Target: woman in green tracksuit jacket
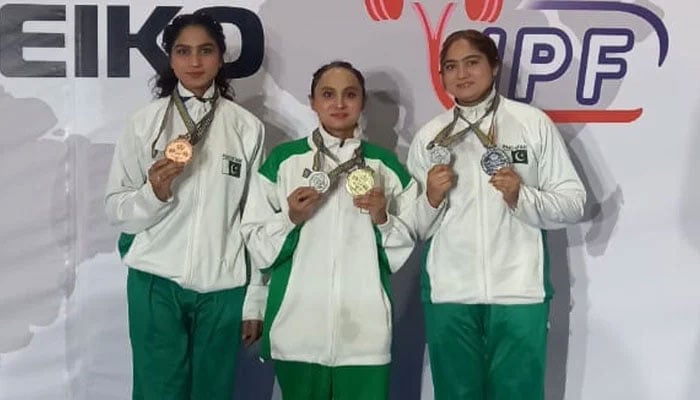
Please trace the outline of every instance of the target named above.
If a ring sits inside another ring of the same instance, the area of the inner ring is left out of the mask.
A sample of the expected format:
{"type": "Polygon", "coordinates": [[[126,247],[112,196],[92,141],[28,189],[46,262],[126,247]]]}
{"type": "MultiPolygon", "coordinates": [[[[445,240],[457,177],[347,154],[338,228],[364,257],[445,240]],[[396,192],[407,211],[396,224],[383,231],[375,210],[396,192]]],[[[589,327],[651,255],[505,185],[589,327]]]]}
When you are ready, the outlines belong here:
{"type": "Polygon", "coordinates": [[[392,318],[389,274],[399,269],[413,249],[413,238],[408,226],[398,217],[413,204],[417,195],[416,184],[392,153],[364,141],[358,122],[365,100],[364,80],[360,72],[345,62],[333,62],[322,67],[313,76],[310,99],[320,123],[310,136],[283,144],[274,149],[253,179],[242,228],[253,264],[270,273],[269,291],[263,339],[263,356],[274,360],[276,373],[285,400],[330,400],[387,399],[392,329],[392,318]],[[368,178],[367,168],[371,169],[373,178],[368,178]]]}

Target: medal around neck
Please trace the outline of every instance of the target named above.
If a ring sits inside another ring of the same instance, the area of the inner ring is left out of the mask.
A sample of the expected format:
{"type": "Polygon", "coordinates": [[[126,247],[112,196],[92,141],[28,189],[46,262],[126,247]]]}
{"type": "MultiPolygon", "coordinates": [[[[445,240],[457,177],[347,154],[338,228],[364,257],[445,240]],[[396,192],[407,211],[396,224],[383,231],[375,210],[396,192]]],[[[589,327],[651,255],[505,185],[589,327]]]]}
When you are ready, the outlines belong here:
{"type": "Polygon", "coordinates": [[[503,150],[499,148],[494,146],[495,147],[489,147],[482,157],[481,160],[481,166],[485,173],[491,176],[495,174],[499,170],[506,167],[510,166],[511,162],[509,157],[507,153],[503,150]]]}
{"type": "Polygon", "coordinates": [[[308,180],[310,186],[318,192],[323,194],[328,191],[331,185],[331,181],[330,176],[326,173],[322,171],[314,171],[309,175],[308,180]]]}
{"type": "Polygon", "coordinates": [[[360,196],[366,194],[373,188],[375,183],[373,170],[369,168],[358,168],[353,171],[347,176],[346,185],[347,191],[353,196],[360,196]]]}
{"type": "Polygon", "coordinates": [[[193,149],[192,145],[186,137],[182,136],[172,141],[166,146],[165,153],[166,158],[175,162],[188,164],[191,161],[193,153],[193,149]]]}
{"type": "Polygon", "coordinates": [[[452,156],[451,151],[447,147],[439,145],[434,145],[429,151],[429,158],[432,165],[449,165],[451,161],[452,156]]]}

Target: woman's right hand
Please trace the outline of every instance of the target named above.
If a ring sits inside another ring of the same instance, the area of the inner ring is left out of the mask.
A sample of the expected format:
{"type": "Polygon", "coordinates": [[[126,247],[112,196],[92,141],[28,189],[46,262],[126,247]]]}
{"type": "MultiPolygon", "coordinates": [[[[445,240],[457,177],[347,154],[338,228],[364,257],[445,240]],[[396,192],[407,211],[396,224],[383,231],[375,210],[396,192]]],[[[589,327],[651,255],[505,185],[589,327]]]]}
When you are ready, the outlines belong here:
{"type": "Polygon", "coordinates": [[[289,209],[289,218],[296,226],[310,219],[314,212],[318,207],[322,199],[322,195],[312,187],[297,187],[287,198],[289,209]]]}
{"type": "Polygon", "coordinates": [[[172,161],[166,158],[164,158],[155,162],[150,168],[148,172],[148,178],[155,194],[158,199],[164,202],[173,196],[172,189],[172,184],[175,178],[181,174],[184,170],[185,164],[172,161]]]}
{"type": "Polygon", "coordinates": [[[429,170],[427,178],[426,191],[427,197],[429,202],[432,207],[437,208],[444,199],[449,191],[454,186],[455,180],[455,175],[451,166],[445,165],[436,165],[429,170]]]}

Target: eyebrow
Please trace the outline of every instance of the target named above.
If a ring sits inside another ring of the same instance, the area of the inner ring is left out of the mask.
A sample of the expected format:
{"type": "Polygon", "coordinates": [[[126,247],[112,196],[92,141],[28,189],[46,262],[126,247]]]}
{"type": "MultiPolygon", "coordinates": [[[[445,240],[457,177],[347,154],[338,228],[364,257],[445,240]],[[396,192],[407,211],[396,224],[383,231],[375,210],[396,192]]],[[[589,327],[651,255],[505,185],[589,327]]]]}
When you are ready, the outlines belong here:
{"type": "Polygon", "coordinates": [[[215,47],[215,44],[211,42],[208,42],[203,44],[197,45],[191,45],[180,43],[174,45],[174,48],[200,48],[211,47],[215,47]]]}
{"type": "MultiPolygon", "coordinates": [[[[343,87],[342,91],[353,90],[360,90],[362,89],[358,86],[349,86],[344,88],[343,87]]],[[[329,90],[336,91],[336,88],[328,86],[323,86],[318,89],[320,90],[329,90]]]]}
{"type": "Polygon", "coordinates": [[[470,54],[464,57],[459,60],[455,59],[447,59],[442,63],[444,64],[467,60],[472,59],[481,59],[485,57],[484,55],[478,53],[476,54],[470,54]]]}

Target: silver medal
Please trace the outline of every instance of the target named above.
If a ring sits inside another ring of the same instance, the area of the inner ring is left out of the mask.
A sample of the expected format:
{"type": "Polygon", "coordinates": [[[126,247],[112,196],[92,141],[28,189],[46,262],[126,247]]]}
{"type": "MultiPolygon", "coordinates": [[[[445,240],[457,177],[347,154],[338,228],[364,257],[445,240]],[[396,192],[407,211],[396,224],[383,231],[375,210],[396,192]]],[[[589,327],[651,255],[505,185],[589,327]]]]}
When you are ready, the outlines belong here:
{"type": "Polygon", "coordinates": [[[495,147],[489,147],[482,157],[481,162],[481,166],[485,173],[489,175],[493,175],[499,170],[504,167],[508,167],[511,163],[510,159],[507,153],[503,150],[499,148],[495,147]]]}
{"type": "Polygon", "coordinates": [[[325,193],[330,187],[331,181],[329,176],[327,173],[320,171],[314,171],[308,176],[309,185],[313,188],[320,193],[325,193]]]}
{"type": "Polygon", "coordinates": [[[434,145],[429,151],[429,158],[432,165],[449,165],[451,161],[451,154],[450,150],[446,147],[439,145],[434,145]]]}

